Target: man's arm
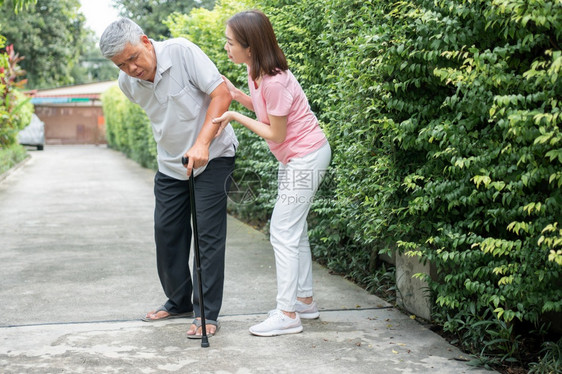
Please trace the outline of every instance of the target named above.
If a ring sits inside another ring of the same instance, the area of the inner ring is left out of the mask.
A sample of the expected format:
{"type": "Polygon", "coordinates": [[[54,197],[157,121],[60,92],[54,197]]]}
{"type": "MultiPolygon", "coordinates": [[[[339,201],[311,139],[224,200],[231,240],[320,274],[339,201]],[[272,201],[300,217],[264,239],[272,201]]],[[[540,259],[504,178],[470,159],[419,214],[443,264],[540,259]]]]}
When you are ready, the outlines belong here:
{"type": "Polygon", "coordinates": [[[213,90],[213,91],[210,95],[211,101],[207,110],[205,120],[202,128],[193,147],[186,152],[184,156],[189,158],[189,161],[187,165],[187,176],[191,177],[192,169],[201,167],[207,164],[209,160],[209,147],[219,128],[219,125],[212,122],[213,118],[220,117],[229,108],[232,98],[230,93],[225,83],[223,82],[213,90]]]}
{"type": "Polygon", "coordinates": [[[235,87],[229,79],[223,75],[223,79],[226,84],[229,91],[232,97],[232,99],[238,102],[248,109],[253,112],[254,110],[253,104],[251,100],[251,97],[239,89],[235,87]]]}

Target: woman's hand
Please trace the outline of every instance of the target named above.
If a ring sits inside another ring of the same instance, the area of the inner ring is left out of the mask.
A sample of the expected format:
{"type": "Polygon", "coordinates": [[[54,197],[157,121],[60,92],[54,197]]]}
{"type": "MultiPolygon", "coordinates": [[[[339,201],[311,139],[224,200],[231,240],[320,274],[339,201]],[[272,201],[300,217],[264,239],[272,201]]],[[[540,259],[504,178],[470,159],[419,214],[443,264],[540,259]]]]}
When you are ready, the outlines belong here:
{"type": "Polygon", "coordinates": [[[230,111],[226,111],[223,115],[212,120],[213,124],[219,124],[219,128],[216,133],[215,138],[219,136],[227,125],[232,121],[232,118],[234,113],[230,111]]]}
{"type": "Polygon", "coordinates": [[[221,75],[223,80],[225,83],[230,93],[233,100],[237,100],[236,99],[238,92],[239,91],[227,77],[223,75],[221,75]]]}
{"type": "Polygon", "coordinates": [[[231,96],[232,100],[236,101],[243,105],[243,106],[251,111],[254,111],[253,104],[250,96],[245,93],[241,90],[235,87],[231,81],[223,75],[221,75],[224,82],[231,96]]]}

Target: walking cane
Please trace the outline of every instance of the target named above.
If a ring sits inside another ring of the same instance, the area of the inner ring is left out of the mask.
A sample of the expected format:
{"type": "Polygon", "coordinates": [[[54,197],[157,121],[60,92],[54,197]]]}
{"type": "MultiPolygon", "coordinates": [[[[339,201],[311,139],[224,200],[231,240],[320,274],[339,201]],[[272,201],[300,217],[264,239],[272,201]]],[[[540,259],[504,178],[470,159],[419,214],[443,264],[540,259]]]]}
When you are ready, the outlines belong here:
{"type": "MultiPolygon", "coordinates": [[[[194,252],[198,285],[200,308],[202,335],[201,347],[209,347],[208,337],[207,337],[205,317],[203,291],[202,287],[201,264],[198,237],[198,232],[195,196],[195,191],[193,169],[192,174],[189,179],[188,183],[192,222],[192,226],[194,245],[194,252]]],[[[182,157],[182,164],[187,165],[189,160],[186,157],[182,157]]]]}

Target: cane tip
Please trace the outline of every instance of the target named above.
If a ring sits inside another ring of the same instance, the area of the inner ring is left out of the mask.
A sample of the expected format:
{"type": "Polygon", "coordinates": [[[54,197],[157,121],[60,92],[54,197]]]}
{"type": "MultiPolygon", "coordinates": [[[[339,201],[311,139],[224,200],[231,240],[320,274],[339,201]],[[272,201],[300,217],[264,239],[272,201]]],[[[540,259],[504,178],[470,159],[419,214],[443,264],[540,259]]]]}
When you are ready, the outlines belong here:
{"type": "Polygon", "coordinates": [[[208,348],[210,346],[208,340],[209,339],[205,336],[203,336],[202,339],[201,343],[201,347],[206,348],[208,348]]]}

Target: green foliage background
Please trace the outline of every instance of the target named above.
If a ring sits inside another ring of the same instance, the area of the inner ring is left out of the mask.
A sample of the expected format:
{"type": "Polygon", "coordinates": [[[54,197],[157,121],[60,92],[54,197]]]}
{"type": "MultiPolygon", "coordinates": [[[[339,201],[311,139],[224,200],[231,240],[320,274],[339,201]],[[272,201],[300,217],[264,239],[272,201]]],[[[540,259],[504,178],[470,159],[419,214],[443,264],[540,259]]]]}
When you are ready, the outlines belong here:
{"type": "Polygon", "coordinates": [[[80,56],[84,51],[87,34],[85,27],[85,17],[79,12],[80,4],[79,0],[45,0],[27,1],[28,5],[20,12],[13,9],[22,1],[7,0],[0,7],[0,33],[7,38],[6,45],[13,44],[16,51],[26,58],[19,64],[26,71],[27,89],[49,88],[73,83],[73,69],[78,63],[80,56]]]}
{"type": "Polygon", "coordinates": [[[113,148],[122,152],[130,158],[136,161],[141,165],[148,168],[157,169],[156,150],[156,144],[153,137],[150,122],[144,111],[137,105],[132,103],[123,95],[118,86],[115,86],[108,89],[102,96],[102,102],[106,126],[106,136],[108,144],[113,148]]]}
{"type": "Polygon", "coordinates": [[[0,172],[7,170],[18,162],[23,158],[22,153],[26,154],[17,142],[17,134],[22,129],[30,122],[33,111],[33,106],[28,98],[21,91],[21,83],[16,79],[24,73],[18,64],[21,59],[13,49],[5,45],[5,38],[0,34],[0,49],[7,48],[0,53],[0,168],[0,172]]]}
{"type": "MultiPolygon", "coordinates": [[[[423,0],[391,2],[378,0],[254,0],[242,2],[227,0],[218,2],[212,11],[198,9],[187,15],[175,15],[167,21],[173,36],[185,36],[201,46],[223,73],[240,87],[246,86],[245,69],[228,63],[224,50],[224,21],[239,9],[258,7],[270,16],[281,46],[332,144],[333,156],[332,169],[311,212],[311,238],[315,259],[365,285],[376,283],[377,255],[398,250],[434,264],[438,277],[429,280],[434,305],[433,320],[451,333],[464,348],[491,362],[522,359],[523,344],[544,339],[546,315],[562,312],[561,268],[562,264],[562,136],[560,123],[562,46],[562,3],[557,0],[423,0]]],[[[253,170],[261,175],[264,187],[256,204],[232,206],[235,213],[263,224],[270,215],[275,189],[275,162],[262,141],[237,126],[240,142],[236,168],[253,170]]],[[[116,130],[109,144],[119,144],[128,130],[116,130]]],[[[114,126],[108,115],[108,128],[114,126]]]]}
{"type": "Polygon", "coordinates": [[[170,30],[162,21],[166,19],[171,13],[189,13],[192,9],[200,7],[211,9],[214,4],[214,0],[184,0],[180,1],[152,0],[113,0],[112,5],[119,10],[121,16],[130,18],[142,27],[146,34],[151,38],[157,40],[162,40],[170,37],[170,30]]]}

